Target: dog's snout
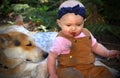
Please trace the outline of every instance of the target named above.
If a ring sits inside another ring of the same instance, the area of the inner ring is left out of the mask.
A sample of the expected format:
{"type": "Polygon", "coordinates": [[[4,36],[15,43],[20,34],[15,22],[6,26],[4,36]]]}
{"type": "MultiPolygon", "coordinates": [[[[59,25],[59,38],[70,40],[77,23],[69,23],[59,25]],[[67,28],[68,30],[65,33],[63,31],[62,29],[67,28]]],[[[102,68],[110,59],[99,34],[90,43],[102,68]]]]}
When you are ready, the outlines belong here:
{"type": "Polygon", "coordinates": [[[48,53],[45,52],[43,55],[44,58],[47,58],[48,54],[48,53]]]}

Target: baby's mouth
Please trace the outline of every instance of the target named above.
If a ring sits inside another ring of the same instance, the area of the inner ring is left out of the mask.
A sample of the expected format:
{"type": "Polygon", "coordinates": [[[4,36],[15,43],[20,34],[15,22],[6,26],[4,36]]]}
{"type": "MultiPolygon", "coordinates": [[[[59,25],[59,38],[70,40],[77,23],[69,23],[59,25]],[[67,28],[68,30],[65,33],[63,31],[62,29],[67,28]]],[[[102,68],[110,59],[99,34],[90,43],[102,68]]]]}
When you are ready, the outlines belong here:
{"type": "Polygon", "coordinates": [[[76,32],[71,32],[71,35],[75,36],[76,34],[76,32]]]}

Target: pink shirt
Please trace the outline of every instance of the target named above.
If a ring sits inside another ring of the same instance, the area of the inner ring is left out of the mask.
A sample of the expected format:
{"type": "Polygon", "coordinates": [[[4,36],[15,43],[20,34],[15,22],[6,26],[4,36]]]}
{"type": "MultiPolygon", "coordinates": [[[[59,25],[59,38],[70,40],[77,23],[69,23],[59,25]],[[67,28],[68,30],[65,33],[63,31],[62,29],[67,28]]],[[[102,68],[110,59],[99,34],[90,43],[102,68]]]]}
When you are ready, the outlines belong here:
{"type": "MultiPolygon", "coordinates": [[[[58,55],[63,54],[69,54],[70,52],[70,48],[72,43],[67,39],[63,37],[58,36],[58,38],[57,36],[50,50],[50,52],[51,52],[58,55]]],[[[96,40],[91,33],[90,36],[91,34],[92,44],[91,46],[94,46],[97,41],[96,40]]],[[[82,32],[77,36],[74,38],[79,38],[87,36],[82,32]]]]}

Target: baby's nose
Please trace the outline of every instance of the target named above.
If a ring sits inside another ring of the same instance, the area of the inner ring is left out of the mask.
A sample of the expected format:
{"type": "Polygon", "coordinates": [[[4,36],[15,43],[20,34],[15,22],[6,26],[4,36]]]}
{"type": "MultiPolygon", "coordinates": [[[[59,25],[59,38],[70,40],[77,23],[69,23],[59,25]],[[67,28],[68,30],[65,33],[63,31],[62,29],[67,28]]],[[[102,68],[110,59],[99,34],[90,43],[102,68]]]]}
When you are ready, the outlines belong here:
{"type": "Polygon", "coordinates": [[[76,27],[74,26],[70,28],[72,29],[70,30],[75,31],[76,29],[76,27]]]}

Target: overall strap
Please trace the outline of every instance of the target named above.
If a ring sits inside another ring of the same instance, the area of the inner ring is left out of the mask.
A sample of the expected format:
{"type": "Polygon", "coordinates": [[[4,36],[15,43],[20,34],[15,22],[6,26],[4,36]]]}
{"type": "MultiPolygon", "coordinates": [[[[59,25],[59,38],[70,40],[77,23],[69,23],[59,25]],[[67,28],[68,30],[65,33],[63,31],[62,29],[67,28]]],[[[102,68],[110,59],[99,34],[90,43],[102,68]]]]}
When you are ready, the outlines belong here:
{"type": "Polygon", "coordinates": [[[82,31],[86,36],[90,36],[90,32],[89,31],[87,28],[83,28],[82,31]]]}

